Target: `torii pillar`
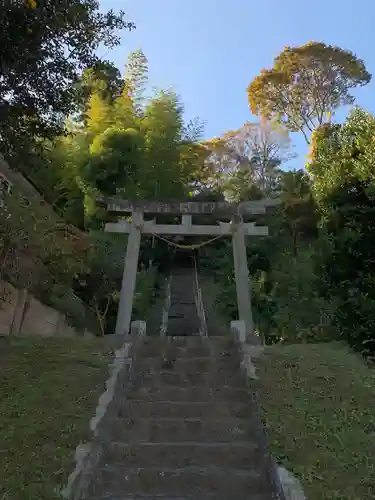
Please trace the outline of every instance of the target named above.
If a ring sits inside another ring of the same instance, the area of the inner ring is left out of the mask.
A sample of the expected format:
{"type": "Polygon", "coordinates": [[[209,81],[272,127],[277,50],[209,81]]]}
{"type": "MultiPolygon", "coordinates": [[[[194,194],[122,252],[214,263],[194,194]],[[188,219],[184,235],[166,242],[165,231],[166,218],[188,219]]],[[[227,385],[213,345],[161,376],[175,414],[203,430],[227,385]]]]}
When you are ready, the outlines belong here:
{"type": "Polygon", "coordinates": [[[116,321],[115,334],[122,335],[127,335],[129,332],[136,281],[142,228],[143,220],[143,212],[136,210],[134,210],[132,214],[132,220],[127,245],[125,261],[120,294],[117,318],[116,321]]]}
{"type": "Polygon", "coordinates": [[[245,325],[247,337],[253,333],[253,322],[251,302],[251,290],[247,260],[244,225],[241,216],[235,215],[232,220],[234,225],[232,239],[236,289],[238,313],[239,320],[244,320],[245,325]]]}

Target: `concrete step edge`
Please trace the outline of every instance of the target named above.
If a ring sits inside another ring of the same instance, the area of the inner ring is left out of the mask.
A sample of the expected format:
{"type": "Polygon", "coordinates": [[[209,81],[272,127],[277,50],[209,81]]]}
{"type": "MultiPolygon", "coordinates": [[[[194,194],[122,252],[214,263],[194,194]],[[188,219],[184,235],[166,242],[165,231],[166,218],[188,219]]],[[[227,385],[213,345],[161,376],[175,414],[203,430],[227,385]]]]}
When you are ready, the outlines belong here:
{"type": "MultiPolygon", "coordinates": [[[[234,348],[232,353],[231,351],[227,356],[227,350],[223,350],[224,355],[219,354],[211,356],[192,356],[180,357],[176,357],[176,361],[185,363],[197,361],[211,361],[215,362],[219,359],[226,359],[230,358],[232,354],[235,355],[240,355],[234,348]]],[[[147,361],[151,359],[156,359],[162,363],[160,359],[159,355],[151,356],[143,356],[141,352],[137,362],[144,360],[147,361]]],[[[172,354],[173,352],[171,348],[172,354]]]]}
{"type": "Polygon", "coordinates": [[[254,441],[250,441],[238,442],[234,441],[222,442],[199,442],[195,441],[163,442],[132,442],[112,441],[106,442],[106,446],[111,447],[112,445],[121,448],[131,448],[140,447],[145,448],[168,447],[183,447],[212,448],[237,448],[244,449],[248,448],[252,449],[259,445],[254,441]]]}
{"type": "MultiPolygon", "coordinates": [[[[163,404],[167,404],[173,406],[179,405],[184,406],[203,406],[201,405],[210,406],[223,406],[224,404],[228,404],[232,406],[236,403],[232,401],[219,400],[199,401],[191,401],[169,400],[157,400],[137,399],[129,398],[127,394],[124,397],[124,403],[129,403],[153,405],[163,404]]],[[[248,404],[251,405],[252,401],[250,398],[248,402],[238,402],[237,404],[242,407],[248,404]]]]}
{"type": "Polygon", "coordinates": [[[152,466],[144,467],[125,467],[121,465],[114,466],[110,465],[106,465],[101,467],[98,471],[118,473],[120,469],[122,475],[134,474],[138,475],[142,472],[149,472],[160,473],[162,475],[166,473],[179,474],[183,473],[190,474],[196,474],[204,476],[208,473],[220,475],[225,474],[226,476],[231,475],[250,478],[261,477],[263,473],[250,469],[243,469],[224,467],[226,468],[221,468],[213,466],[187,466],[176,468],[152,466]]]}
{"type": "MultiPolygon", "coordinates": [[[[223,424],[235,423],[239,424],[244,423],[250,424],[249,420],[248,418],[230,417],[223,417],[219,419],[215,420],[213,419],[208,421],[193,417],[188,417],[184,418],[178,417],[151,417],[138,417],[137,421],[153,422],[180,423],[194,423],[199,422],[205,425],[212,424],[223,424]]],[[[134,419],[123,417],[110,417],[110,420],[117,420],[126,422],[134,419]]]]}

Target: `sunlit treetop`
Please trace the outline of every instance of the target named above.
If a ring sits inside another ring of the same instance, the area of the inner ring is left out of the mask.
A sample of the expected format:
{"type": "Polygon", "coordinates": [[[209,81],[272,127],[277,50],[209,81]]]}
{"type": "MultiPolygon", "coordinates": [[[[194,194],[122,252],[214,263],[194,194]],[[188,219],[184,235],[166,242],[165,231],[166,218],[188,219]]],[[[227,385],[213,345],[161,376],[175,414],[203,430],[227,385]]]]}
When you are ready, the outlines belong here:
{"type": "Polygon", "coordinates": [[[275,58],[273,67],[269,69],[263,69],[260,74],[253,79],[248,88],[248,100],[251,111],[255,114],[270,119],[275,119],[284,124],[290,131],[301,131],[308,143],[310,134],[319,126],[331,119],[335,112],[340,106],[352,104],[355,100],[350,90],[358,86],[362,86],[370,82],[371,76],[367,70],[363,61],[355,56],[352,52],[320,42],[310,42],[300,47],[287,47],[275,58]]]}

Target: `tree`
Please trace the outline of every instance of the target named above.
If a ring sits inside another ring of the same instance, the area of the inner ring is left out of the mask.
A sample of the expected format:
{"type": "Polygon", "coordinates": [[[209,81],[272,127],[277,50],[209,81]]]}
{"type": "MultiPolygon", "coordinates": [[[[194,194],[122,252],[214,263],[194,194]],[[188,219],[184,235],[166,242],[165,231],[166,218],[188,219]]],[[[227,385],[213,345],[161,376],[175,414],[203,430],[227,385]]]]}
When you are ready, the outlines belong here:
{"type": "MultiPolygon", "coordinates": [[[[102,224],[102,211],[95,205],[95,199],[98,195],[113,196],[117,195],[133,199],[168,199],[185,198],[200,179],[202,167],[207,153],[206,148],[199,143],[203,126],[199,119],[193,120],[185,125],[183,117],[183,106],[178,96],[173,91],[159,91],[147,100],[141,100],[143,85],[147,71],[146,59],[140,51],[130,54],[130,63],[121,85],[122,91],[114,96],[106,96],[100,86],[94,88],[88,100],[86,118],[83,123],[73,122],[70,136],[55,141],[56,147],[62,142],[66,151],[67,172],[71,173],[84,198],[85,220],[86,228],[100,228],[102,224]]],[[[56,162],[56,166],[60,169],[64,167],[56,162]]]]}
{"type": "Polygon", "coordinates": [[[367,70],[363,61],[350,52],[334,46],[327,45],[322,42],[310,42],[305,45],[297,47],[287,47],[274,59],[274,66],[270,69],[264,69],[250,84],[247,91],[250,109],[254,114],[269,118],[273,118],[284,124],[290,131],[301,131],[307,143],[309,143],[309,135],[320,125],[329,120],[340,106],[352,104],[355,100],[350,90],[358,86],[362,86],[370,82],[371,76],[367,70]]]}
{"type": "Polygon", "coordinates": [[[212,139],[202,141],[202,145],[206,150],[207,153],[204,168],[205,177],[204,184],[207,189],[219,193],[223,193],[228,180],[235,172],[236,162],[233,157],[231,150],[227,147],[225,135],[222,137],[215,137],[212,139]]]}
{"type": "Polygon", "coordinates": [[[7,7],[1,10],[1,23],[0,44],[2,48],[0,58],[0,148],[4,154],[13,154],[26,138],[41,136],[51,137],[58,134],[64,127],[64,118],[75,109],[77,92],[73,84],[77,81],[81,70],[88,67],[95,67],[99,60],[95,52],[101,42],[108,47],[112,47],[119,43],[117,30],[125,28],[131,29],[135,25],[125,21],[123,12],[116,14],[112,11],[104,13],[99,10],[99,2],[95,0],[64,0],[52,3],[48,0],[37,0],[33,2],[23,2],[19,1],[7,2],[7,7]]]}
{"type": "Polygon", "coordinates": [[[118,291],[121,285],[121,280],[124,263],[124,250],[126,246],[127,235],[116,235],[99,231],[90,231],[88,236],[91,246],[95,250],[88,255],[88,268],[86,273],[82,273],[76,278],[74,289],[77,294],[94,312],[97,318],[102,334],[106,332],[106,327],[115,325],[108,325],[108,319],[113,320],[116,314],[118,303],[118,291]]]}
{"type": "Polygon", "coordinates": [[[100,193],[107,196],[114,196],[120,190],[125,189],[130,199],[136,198],[139,184],[141,180],[141,168],[144,149],[144,139],[140,132],[134,129],[121,129],[114,127],[109,127],[101,134],[96,136],[90,147],[90,157],[88,162],[82,171],[84,180],[94,189],[100,193]]]}
{"type": "Polygon", "coordinates": [[[134,105],[138,115],[142,114],[144,102],[144,94],[148,80],[148,60],[143,52],[140,48],[130,53],[125,69],[125,81],[134,105]]]}
{"type": "Polygon", "coordinates": [[[32,288],[38,296],[51,294],[59,289],[65,292],[69,287],[73,277],[78,273],[86,269],[86,262],[89,250],[89,243],[84,233],[80,233],[75,227],[69,226],[57,217],[50,207],[36,200],[30,201],[23,200],[17,189],[13,189],[11,194],[5,198],[0,209],[0,256],[2,260],[2,271],[9,271],[4,276],[17,286],[27,286],[32,288]],[[22,270],[23,264],[31,263],[35,265],[26,265],[22,270]],[[13,258],[13,265],[8,264],[13,258]],[[28,267],[31,272],[27,272],[28,267]]]}
{"type": "Polygon", "coordinates": [[[238,162],[238,170],[250,174],[252,180],[263,193],[265,196],[269,196],[278,187],[280,175],[280,167],[283,162],[291,158],[290,147],[290,140],[287,131],[274,122],[273,123],[263,120],[258,123],[247,122],[240,129],[226,134],[227,140],[227,147],[230,148],[238,162]]]}
{"type": "Polygon", "coordinates": [[[317,230],[319,218],[315,201],[312,194],[312,185],[308,175],[303,170],[293,171],[283,172],[281,176],[280,188],[280,198],[282,202],[278,210],[280,217],[278,230],[282,238],[285,234],[288,238],[283,238],[284,246],[290,248],[293,255],[296,256],[299,249],[299,240],[310,242],[317,238],[317,230]]]}
{"type": "Polygon", "coordinates": [[[269,196],[278,189],[280,178],[280,165],[292,156],[290,152],[290,143],[288,132],[276,123],[271,123],[263,120],[255,123],[248,122],[236,130],[227,132],[221,137],[205,143],[212,153],[208,157],[208,167],[214,182],[221,186],[221,187],[233,201],[237,200],[256,199],[263,196],[269,196]]]}
{"type": "Polygon", "coordinates": [[[87,126],[85,131],[90,135],[95,136],[95,134],[104,132],[113,122],[113,109],[110,102],[102,97],[101,92],[96,91],[91,94],[88,101],[87,112],[85,122],[86,126],[87,126]]]}
{"type": "Polygon", "coordinates": [[[75,163],[70,162],[72,140],[70,136],[65,136],[56,139],[55,141],[44,140],[42,143],[41,152],[38,156],[34,155],[29,155],[27,164],[22,169],[27,175],[28,179],[32,181],[38,188],[43,193],[43,197],[61,217],[69,223],[83,229],[84,225],[83,195],[77,182],[75,163]]]}
{"type": "Polygon", "coordinates": [[[375,259],[373,241],[375,229],[375,177],[374,173],[375,155],[375,117],[357,107],[349,116],[343,125],[331,127],[327,126],[317,130],[314,140],[314,153],[308,168],[309,173],[313,179],[313,189],[322,217],[322,237],[324,237],[324,246],[319,263],[321,274],[321,292],[325,298],[334,298],[338,303],[335,322],[341,337],[362,353],[375,355],[375,338],[374,334],[375,322],[375,259]]]}
{"type": "Polygon", "coordinates": [[[191,173],[194,167],[188,160],[192,157],[188,153],[188,142],[184,140],[183,106],[178,96],[173,91],[161,91],[156,93],[145,108],[141,126],[145,139],[146,168],[143,169],[143,178],[144,196],[154,199],[176,199],[184,196],[188,189],[191,173]],[[180,163],[183,158],[183,164],[180,163]]]}
{"type": "Polygon", "coordinates": [[[90,97],[93,95],[97,96],[100,100],[106,102],[111,101],[122,92],[124,84],[121,74],[117,67],[113,63],[106,61],[98,61],[95,66],[84,70],[76,86],[77,92],[77,99],[81,114],[77,120],[85,122],[87,118],[86,114],[89,106],[90,97]]]}
{"type": "Polygon", "coordinates": [[[231,202],[237,203],[239,202],[253,200],[258,200],[264,197],[261,190],[254,181],[251,171],[241,170],[235,172],[231,178],[227,181],[224,192],[227,199],[231,202]]]}
{"type": "Polygon", "coordinates": [[[118,69],[106,64],[96,66],[94,71],[84,73],[80,84],[88,97],[85,107],[84,121],[77,114],[65,125],[69,135],[59,137],[53,142],[44,141],[44,159],[33,170],[33,175],[49,194],[49,200],[61,209],[61,214],[69,218],[78,216],[76,223],[88,229],[101,228],[103,222],[104,212],[96,205],[95,200],[98,195],[113,196],[118,195],[133,199],[168,199],[185,198],[195,190],[202,176],[203,165],[208,151],[200,142],[204,124],[199,119],[191,120],[187,125],[183,121],[183,106],[179,97],[173,91],[159,91],[146,100],[141,97],[147,78],[147,60],[142,52],[138,50],[130,54],[124,77],[121,82],[117,81],[118,69]],[[76,202],[70,207],[66,198],[68,194],[76,202]],[[82,224],[79,211],[84,208],[84,224],[82,224]]]}

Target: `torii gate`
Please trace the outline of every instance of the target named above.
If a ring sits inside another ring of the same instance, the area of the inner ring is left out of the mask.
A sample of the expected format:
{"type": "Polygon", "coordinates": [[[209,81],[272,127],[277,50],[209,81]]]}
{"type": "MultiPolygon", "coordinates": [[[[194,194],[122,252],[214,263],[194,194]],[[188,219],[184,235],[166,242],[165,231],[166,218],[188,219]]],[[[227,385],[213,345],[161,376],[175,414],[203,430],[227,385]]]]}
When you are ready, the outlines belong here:
{"type": "Polygon", "coordinates": [[[132,213],[131,223],[123,220],[105,225],[105,232],[129,234],[117,316],[115,333],[119,335],[125,335],[129,333],[133,303],[139,255],[141,234],[156,235],[194,235],[209,236],[232,235],[238,311],[239,319],[245,321],[247,336],[253,332],[253,324],[249,284],[249,276],[246,251],[245,236],[268,236],[268,226],[256,226],[254,222],[246,224],[243,220],[242,214],[265,214],[267,206],[273,206],[279,203],[275,200],[263,200],[238,204],[233,204],[226,202],[183,202],[171,203],[149,202],[136,202],[114,199],[100,199],[96,200],[101,204],[105,204],[109,212],[123,215],[132,213]],[[231,215],[231,222],[222,222],[210,225],[196,225],[192,223],[192,215],[211,215],[220,214],[231,215]],[[158,214],[181,215],[182,219],[181,224],[156,224],[155,219],[144,221],[144,214],[158,214]]]}

